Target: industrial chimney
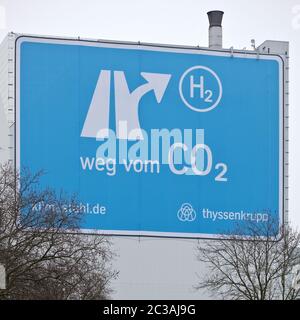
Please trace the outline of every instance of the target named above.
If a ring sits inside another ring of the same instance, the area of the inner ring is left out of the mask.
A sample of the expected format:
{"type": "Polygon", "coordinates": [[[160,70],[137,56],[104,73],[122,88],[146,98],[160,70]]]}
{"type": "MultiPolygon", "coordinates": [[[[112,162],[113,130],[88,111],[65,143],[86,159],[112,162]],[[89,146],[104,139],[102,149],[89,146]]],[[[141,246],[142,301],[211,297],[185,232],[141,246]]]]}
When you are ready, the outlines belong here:
{"type": "Polygon", "coordinates": [[[222,47],[222,20],[224,12],[215,10],[216,11],[210,11],[207,13],[209,21],[209,47],[213,49],[221,49],[222,47]]]}

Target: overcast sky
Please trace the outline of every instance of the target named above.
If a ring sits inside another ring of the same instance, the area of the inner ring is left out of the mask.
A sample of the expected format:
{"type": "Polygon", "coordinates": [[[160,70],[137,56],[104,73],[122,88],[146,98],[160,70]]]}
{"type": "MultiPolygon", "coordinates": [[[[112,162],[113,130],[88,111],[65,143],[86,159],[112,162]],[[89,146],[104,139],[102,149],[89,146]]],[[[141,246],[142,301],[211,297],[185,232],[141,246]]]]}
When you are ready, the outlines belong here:
{"type": "MultiPolygon", "coordinates": [[[[257,46],[265,40],[281,40],[290,42],[290,188],[290,219],[294,226],[300,227],[300,172],[299,168],[300,160],[300,34],[300,0],[254,0],[250,1],[230,0],[96,0],[0,0],[0,41],[10,31],[42,35],[64,36],[119,40],[137,41],[172,44],[208,46],[208,24],[206,12],[215,9],[225,11],[223,22],[223,45],[226,49],[232,46],[240,49],[245,47],[250,48],[250,40],[255,38],[257,46]]],[[[145,277],[141,270],[141,280],[145,277]]],[[[149,262],[145,256],[145,265],[149,262]]],[[[128,273],[127,278],[133,276],[128,273]]]]}

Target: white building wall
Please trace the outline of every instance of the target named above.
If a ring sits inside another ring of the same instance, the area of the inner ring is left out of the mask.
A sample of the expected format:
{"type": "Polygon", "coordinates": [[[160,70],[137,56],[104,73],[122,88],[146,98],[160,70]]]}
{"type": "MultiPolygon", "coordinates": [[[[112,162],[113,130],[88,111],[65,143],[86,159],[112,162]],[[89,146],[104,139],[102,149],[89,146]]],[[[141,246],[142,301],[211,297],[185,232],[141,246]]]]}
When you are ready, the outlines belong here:
{"type": "Polygon", "coordinates": [[[9,144],[8,137],[8,124],[7,119],[5,114],[4,109],[3,103],[1,97],[0,99],[0,165],[4,163],[8,160],[9,155],[8,148],[9,144]]]}
{"type": "Polygon", "coordinates": [[[13,161],[14,153],[14,139],[13,135],[14,127],[14,69],[14,46],[15,34],[9,33],[0,45],[0,163],[9,161],[13,161]]]}
{"type": "Polygon", "coordinates": [[[180,299],[184,300],[211,299],[212,297],[205,291],[196,291],[195,287],[199,281],[206,273],[205,265],[196,260],[197,252],[196,247],[202,240],[182,239],[137,238],[129,237],[114,237],[113,240],[115,250],[118,255],[113,265],[116,269],[120,271],[118,279],[114,281],[112,286],[115,291],[111,298],[116,299],[130,299],[134,300],[145,299],[180,299]]]}

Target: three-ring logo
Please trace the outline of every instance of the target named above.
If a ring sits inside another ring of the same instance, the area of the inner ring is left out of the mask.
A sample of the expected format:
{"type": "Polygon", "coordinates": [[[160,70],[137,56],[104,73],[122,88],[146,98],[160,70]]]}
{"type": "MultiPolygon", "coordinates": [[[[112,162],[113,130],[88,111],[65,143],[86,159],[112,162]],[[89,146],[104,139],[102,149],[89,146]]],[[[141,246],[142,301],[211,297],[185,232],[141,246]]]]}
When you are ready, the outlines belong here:
{"type": "Polygon", "coordinates": [[[191,204],[187,203],[184,203],[178,211],[177,214],[178,219],[183,222],[193,222],[196,218],[196,212],[193,208],[191,204]]]}

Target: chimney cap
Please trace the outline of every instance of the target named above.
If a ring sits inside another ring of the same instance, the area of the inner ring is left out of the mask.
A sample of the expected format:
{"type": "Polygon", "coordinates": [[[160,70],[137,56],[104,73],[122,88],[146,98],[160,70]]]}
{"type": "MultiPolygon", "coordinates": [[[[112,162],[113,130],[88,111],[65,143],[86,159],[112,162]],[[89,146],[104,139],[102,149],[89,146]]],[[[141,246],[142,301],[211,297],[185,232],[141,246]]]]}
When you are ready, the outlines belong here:
{"type": "Polygon", "coordinates": [[[207,14],[209,19],[210,27],[212,27],[216,26],[221,27],[222,25],[222,20],[224,12],[219,10],[208,11],[207,14]]]}

